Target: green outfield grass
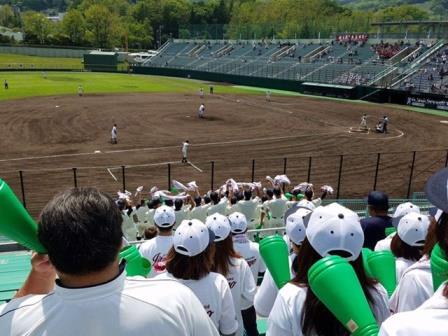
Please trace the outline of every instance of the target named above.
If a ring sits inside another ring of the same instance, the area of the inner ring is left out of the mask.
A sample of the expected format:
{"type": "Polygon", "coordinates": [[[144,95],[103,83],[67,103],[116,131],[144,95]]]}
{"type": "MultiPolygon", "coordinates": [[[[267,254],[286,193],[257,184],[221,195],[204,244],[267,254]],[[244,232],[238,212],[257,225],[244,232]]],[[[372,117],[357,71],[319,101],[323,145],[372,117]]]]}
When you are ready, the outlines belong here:
{"type": "MultiPolygon", "coordinates": [[[[71,94],[77,94],[77,90],[79,85],[83,86],[85,94],[100,93],[125,93],[146,92],[169,93],[192,93],[197,92],[201,86],[208,92],[208,83],[194,80],[155,76],[122,74],[79,72],[46,72],[46,77],[45,79],[42,72],[0,72],[0,100],[17,99],[38,96],[45,96],[71,94]],[[9,89],[5,90],[3,87],[3,80],[8,79],[9,89]]],[[[215,89],[215,93],[233,93],[256,94],[264,94],[264,93],[243,88],[238,88],[231,86],[214,84],[215,89]]]]}
{"type": "Polygon", "coordinates": [[[77,58],[43,57],[22,55],[12,54],[0,54],[0,69],[6,69],[11,68],[18,69],[22,68],[27,69],[33,68],[32,65],[36,68],[61,69],[83,69],[82,58],[77,58]]]}

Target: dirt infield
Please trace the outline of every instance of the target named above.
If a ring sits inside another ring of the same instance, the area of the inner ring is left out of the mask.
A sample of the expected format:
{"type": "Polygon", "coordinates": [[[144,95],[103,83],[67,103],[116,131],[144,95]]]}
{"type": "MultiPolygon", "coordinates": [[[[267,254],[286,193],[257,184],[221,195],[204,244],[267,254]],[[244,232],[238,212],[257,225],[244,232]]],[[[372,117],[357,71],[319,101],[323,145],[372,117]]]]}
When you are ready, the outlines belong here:
{"type": "Polygon", "coordinates": [[[161,94],[128,94],[122,95],[63,96],[19,100],[0,103],[1,126],[0,174],[20,195],[19,170],[23,170],[27,205],[32,214],[36,215],[49,198],[57,191],[74,184],[74,173],[72,168],[77,167],[77,182],[79,186],[95,186],[112,193],[122,187],[122,165],[126,165],[126,188],[133,191],[138,185],[168,187],[168,162],[171,166],[171,178],[186,182],[195,180],[207,190],[211,185],[211,160],[215,161],[214,187],[218,186],[231,176],[240,181],[251,180],[252,159],[255,159],[255,180],[283,173],[286,158],[286,173],[295,184],[307,180],[309,156],[313,156],[310,182],[317,184],[329,184],[337,187],[340,162],[339,154],[344,154],[341,176],[340,197],[362,197],[373,187],[378,152],[383,153],[380,162],[377,187],[398,198],[406,195],[412,159],[412,151],[417,150],[412,190],[419,191],[430,174],[445,165],[448,126],[439,122],[443,118],[377,105],[359,104],[299,97],[273,97],[273,102],[266,102],[264,96],[221,95],[205,96],[206,118],[200,121],[196,115],[201,100],[197,95],[161,94]],[[390,117],[389,135],[349,132],[351,127],[358,128],[362,113],[367,113],[369,126],[373,127],[384,114],[390,117]],[[189,159],[196,167],[181,164],[180,146],[184,139],[189,139],[191,143],[189,159]],[[117,122],[119,136],[117,145],[110,144],[110,129],[117,122]]]}

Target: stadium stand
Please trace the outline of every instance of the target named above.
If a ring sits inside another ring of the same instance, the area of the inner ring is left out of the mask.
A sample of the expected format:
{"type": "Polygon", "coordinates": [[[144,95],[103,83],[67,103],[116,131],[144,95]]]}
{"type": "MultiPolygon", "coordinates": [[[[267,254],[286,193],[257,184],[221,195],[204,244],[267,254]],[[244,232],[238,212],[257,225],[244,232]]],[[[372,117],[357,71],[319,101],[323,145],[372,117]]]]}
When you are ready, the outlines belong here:
{"type": "Polygon", "coordinates": [[[277,41],[210,41],[170,40],[160,49],[158,55],[147,60],[140,66],[147,67],[189,70],[245,76],[330,84],[334,85],[392,87],[396,89],[415,92],[426,92],[440,94],[448,94],[447,65],[448,49],[442,41],[419,41],[413,44],[401,40],[395,41],[341,41],[332,40],[318,43],[314,41],[305,42],[277,41]]]}

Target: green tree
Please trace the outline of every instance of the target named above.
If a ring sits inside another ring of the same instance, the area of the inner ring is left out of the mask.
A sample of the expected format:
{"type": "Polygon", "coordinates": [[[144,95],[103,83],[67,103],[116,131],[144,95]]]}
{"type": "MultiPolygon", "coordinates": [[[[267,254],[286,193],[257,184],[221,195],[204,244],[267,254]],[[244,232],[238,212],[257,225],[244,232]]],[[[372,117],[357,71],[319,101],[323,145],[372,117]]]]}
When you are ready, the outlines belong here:
{"type": "Polygon", "coordinates": [[[63,19],[62,24],[62,29],[64,34],[66,34],[69,39],[73,44],[77,45],[81,45],[85,39],[86,27],[86,23],[83,16],[82,16],[81,12],[75,9],[70,9],[66,14],[63,19]]]}
{"type": "Polygon", "coordinates": [[[431,3],[431,7],[434,13],[440,17],[443,17],[447,15],[448,11],[448,0],[432,0],[431,3]]]}
{"type": "Polygon", "coordinates": [[[0,25],[3,26],[11,28],[17,26],[17,19],[15,14],[11,6],[7,5],[2,5],[4,6],[0,6],[0,25]]]}
{"type": "Polygon", "coordinates": [[[23,18],[23,27],[25,35],[25,40],[29,42],[36,42],[41,44],[45,44],[51,32],[52,27],[52,23],[46,17],[46,16],[41,13],[33,12],[34,11],[29,11],[24,13],[23,18]]]}
{"type": "Polygon", "coordinates": [[[85,16],[87,31],[87,37],[94,46],[102,48],[110,48],[116,43],[119,38],[118,33],[121,27],[119,18],[114,14],[110,12],[108,8],[102,5],[92,5],[85,11],[85,16]]]}

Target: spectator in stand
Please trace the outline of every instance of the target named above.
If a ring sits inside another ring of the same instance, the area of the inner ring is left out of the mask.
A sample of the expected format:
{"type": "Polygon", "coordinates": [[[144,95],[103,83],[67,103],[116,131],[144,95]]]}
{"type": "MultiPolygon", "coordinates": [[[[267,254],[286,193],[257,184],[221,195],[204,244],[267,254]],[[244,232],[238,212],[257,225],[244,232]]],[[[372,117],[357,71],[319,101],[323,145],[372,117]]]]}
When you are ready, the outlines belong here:
{"type": "MultiPolygon", "coordinates": [[[[246,234],[247,230],[247,221],[245,216],[241,213],[235,212],[228,217],[231,227],[231,232],[235,251],[243,257],[249,266],[253,276],[256,285],[258,281],[258,277],[263,277],[266,270],[266,267],[260,255],[258,243],[250,242],[246,234]]],[[[258,335],[255,309],[253,306],[242,312],[244,327],[247,335],[258,335]]]]}
{"type": "Polygon", "coordinates": [[[421,214],[415,213],[410,213],[401,218],[398,224],[397,233],[392,239],[391,244],[391,250],[396,258],[396,276],[398,282],[406,270],[421,258],[423,254],[422,252],[430,222],[427,216],[421,214]]]}
{"type": "MultiPolygon", "coordinates": [[[[185,205],[184,207],[184,201],[180,198],[176,198],[174,202],[174,206],[175,218],[176,225],[174,228],[175,230],[177,225],[180,225],[184,220],[189,219],[191,205],[185,205]]],[[[189,198],[187,199],[191,201],[191,197],[187,197],[189,198]]]]}
{"type": "Polygon", "coordinates": [[[252,198],[252,190],[244,190],[244,199],[239,201],[237,205],[237,211],[245,215],[248,222],[248,229],[254,229],[259,224],[260,218],[259,213],[257,209],[260,204],[260,200],[258,196],[252,198]]]}
{"type": "Polygon", "coordinates": [[[207,210],[207,216],[209,216],[213,214],[218,213],[222,215],[225,215],[226,210],[227,206],[227,199],[225,196],[221,198],[218,192],[211,192],[210,195],[210,199],[212,203],[210,207],[207,210]]]}
{"type": "Polygon", "coordinates": [[[153,277],[166,271],[166,258],[173,243],[173,229],[175,222],[175,214],[173,208],[164,205],[156,209],[154,216],[154,222],[158,230],[158,235],[154,238],[144,242],[140,248],[141,255],[149,260],[152,265],[151,271],[148,277],[153,277]]]}
{"type": "Polygon", "coordinates": [[[183,221],[179,226],[173,239],[173,246],[168,253],[166,265],[167,273],[157,276],[157,279],[176,279],[183,284],[190,288],[200,301],[208,315],[221,335],[234,335],[238,328],[234,305],[231,292],[226,279],[220,274],[211,271],[215,252],[214,239],[213,233],[200,221],[194,219],[183,221]]]}
{"type": "Polygon", "coordinates": [[[373,250],[377,242],[385,238],[385,229],[392,226],[392,218],[388,216],[389,202],[387,194],[379,191],[373,191],[369,193],[367,200],[369,217],[361,220],[361,226],[365,237],[363,246],[373,250]]]}
{"type": "Polygon", "coordinates": [[[242,336],[244,332],[243,318],[243,314],[252,314],[252,310],[253,302],[256,290],[256,286],[250,268],[245,260],[234,250],[232,236],[230,235],[231,229],[229,221],[226,217],[218,214],[215,214],[208,217],[206,223],[208,228],[212,230],[215,236],[216,251],[214,261],[213,271],[217,272],[223,275],[227,280],[231,290],[239,325],[239,329],[236,335],[242,336]]]}
{"type": "Polygon", "coordinates": [[[12,336],[31,335],[65,335],[69,336],[82,335],[109,336],[144,335],[149,331],[154,335],[218,335],[217,331],[196,297],[189,289],[176,281],[168,280],[126,279],[125,264],[119,262],[119,252],[122,246],[121,213],[112,199],[94,188],[72,188],[58,195],[46,205],[40,217],[38,228],[38,238],[47,251],[48,255],[34,254],[32,258],[32,268],[27,280],[14,299],[5,305],[0,306],[0,329],[3,334],[12,336]]]}
{"type": "Polygon", "coordinates": [[[301,246],[297,258],[297,274],[293,280],[280,289],[273,307],[269,316],[267,335],[280,335],[284,336],[305,335],[347,335],[346,326],[341,324],[328,310],[325,306],[308,287],[308,272],[312,265],[323,257],[344,252],[343,256],[349,261],[356,273],[364,293],[376,319],[379,324],[389,316],[388,299],[386,290],[372,279],[368,278],[365,273],[361,254],[362,244],[364,239],[358,216],[352,211],[336,203],[317,208],[310,216],[306,233],[306,237],[301,246]],[[329,225],[332,230],[332,234],[339,239],[329,238],[329,225]]]}
{"type": "MultiPolygon", "coordinates": [[[[434,336],[442,336],[446,335],[448,328],[448,282],[444,281],[431,298],[423,303],[418,309],[393,315],[381,325],[379,336],[398,336],[402,335],[411,336],[429,335],[434,336]]],[[[425,188],[427,199],[441,210],[437,224],[436,231],[437,241],[444,255],[448,255],[448,192],[446,182],[448,178],[448,169],[444,168],[429,179],[425,188]]]]}

